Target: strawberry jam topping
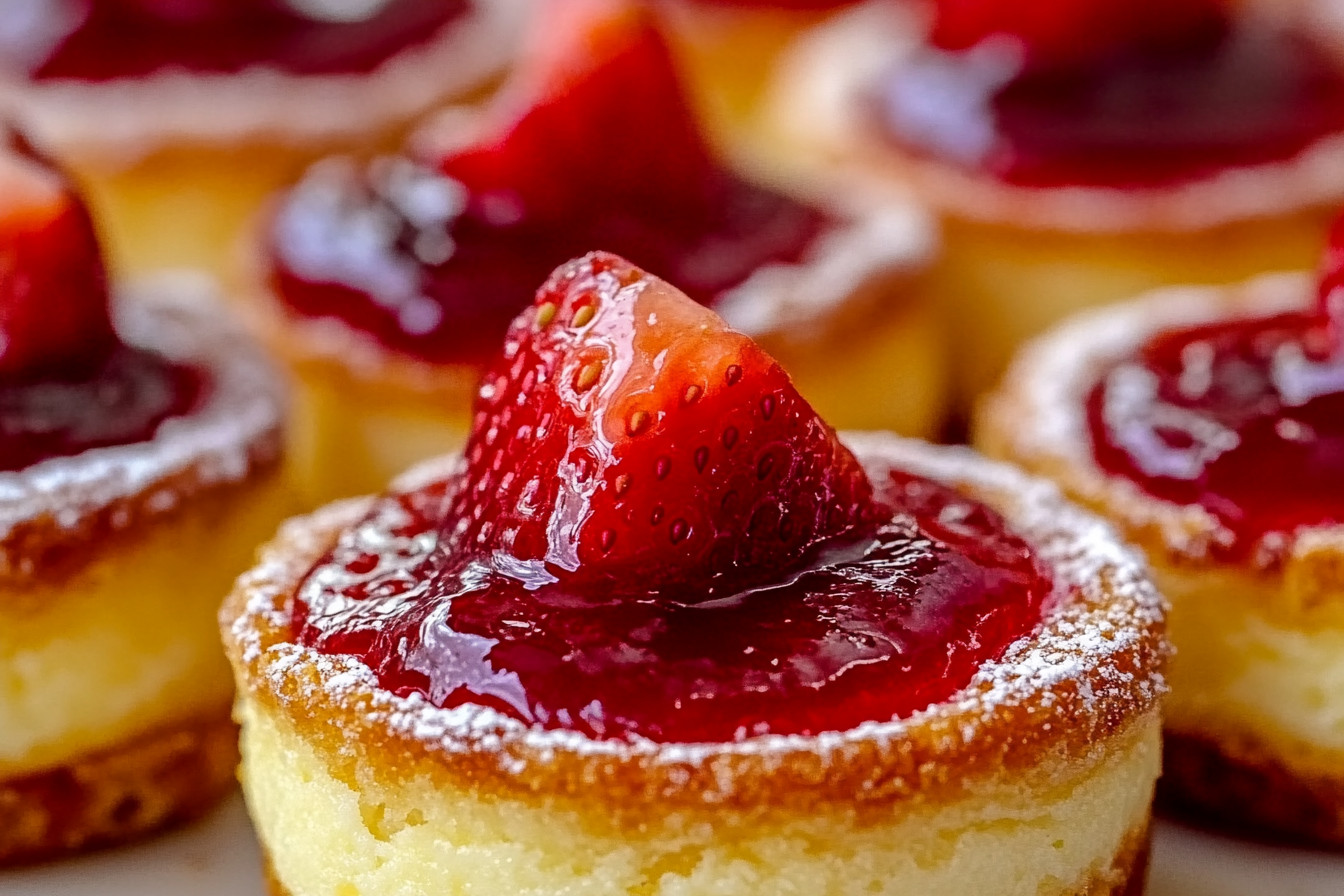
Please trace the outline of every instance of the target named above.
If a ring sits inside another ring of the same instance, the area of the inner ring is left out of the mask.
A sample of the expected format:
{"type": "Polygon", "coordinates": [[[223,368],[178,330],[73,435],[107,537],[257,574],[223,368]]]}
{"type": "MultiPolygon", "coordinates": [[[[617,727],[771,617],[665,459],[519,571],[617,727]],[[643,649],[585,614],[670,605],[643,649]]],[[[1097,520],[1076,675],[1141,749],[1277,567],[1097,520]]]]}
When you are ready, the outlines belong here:
{"type": "Polygon", "coordinates": [[[360,657],[391,693],[424,696],[438,706],[481,705],[539,728],[577,730],[595,738],[646,738],[662,742],[723,742],[761,734],[815,733],[907,716],[951,696],[1038,624],[1052,584],[1030,549],[993,510],[943,485],[889,469],[870,475],[800,396],[777,364],[746,338],[672,287],[609,255],[597,254],[562,267],[511,327],[504,353],[484,383],[462,471],[425,487],[380,498],[364,521],[346,532],[300,587],[292,610],[296,642],[320,651],[360,657]]]}
{"type": "Polygon", "coordinates": [[[357,655],[377,673],[381,686],[399,695],[422,694],[443,708],[478,703],[542,728],[578,730],[597,738],[643,737],[662,742],[724,742],[745,736],[846,730],[866,721],[902,718],[948,698],[1040,622],[1042,600],[1050,591],[1028,548],[993,511],[940,485],[900,473],[873,484],[889,518],[870,536],[829,546],[813,560],[753,588],[703,604],[577,592],[542,572],[522,572],[509,556],[451,572],[438,552],[437,516],[446,486],[384,499],[357,534],[317,567],[295,609],[298,641],[326,653],[357,655]]]}
{"type": "MultiPolygon", "coordinates": [[[[1029,186],[1091,185],[1120,188],[1161,186],[1205,178],[1228,168],[1285,161],[1324,137],[1344,131],[1344,64],[1309,34],[1257,22],[1232,23],[1189,11],[1170,29],[1133,35],[1125,44],[1055,33],[1060,24],[1081,16],[1092,3],[1071,4],[1068,15],[1025,23],[1038,5],[985,0],[980,5],[1001,7],[1017,28],[969,30],[956,22],[944,27],[943,46],[928,46],[893,65],[874,88],[872,105],[882,130],[905,150],[992,175],[1008,183],[1029,186]]],[[[1148,28],[1163,18],[1148,2],[1104,4],[1148,28]]],[[[1124,23],[1091,22],[1095,36],[1128,35],[1124,23]]],[[[975,6],[979,0],[946,0],[945,6],[975,6]]],[[[1164,5],[1181,8],[1192,0],[1164,5]]]]}
{"type": "Polygon", "coordinates": [[[469,0],[392,0],[355,4],[303,0],[64,0],[24,4],[26,16],[11,17],[12,27],[0,48],[4,63],[40,79],[110,80],[146,76],[162,71],[183,70],[202,73],[236,73],[258,64],[300,75],[368,73],[403,50],[426,44],[440,29],[470,12],[469,0]]]}
{"type": "Polygon", "coordinates": [[[1344,522],[1344,385],[1344,352],[1326,320],[1312,312],[1232,321],[1160,334],[1105,375],[1088,398],[1088,418],[1096,459],[1104,471],[1130,479],[1161,500],[1205,508],[1231,535],[1217,548],[1237,557],[1258,549],[1272,555],[1282,539],[1266,539],[1273,534],[1288,535],[1300,527],[1344,522]]]}
{"type": "Polygon", "coordinates": [[[34,151],[22,137],[11,133],[0,152],[0,188],[7,200],[0,212],[0,470],[12,471],[49,458],[76,454],[87,449],[147,440],[165,419],[191,411],[206,385],[204,373],[121,343],[110,322],[105,267],[89,213],[62,173],[34,151]]]}
{"type": "Polygon", "coordinates": [[[0,384],[0,470],[16,471],[49,458],[73,456],[89,449],[137,443],[151,439],[161,423],[170,418],[186,415],[196,408],[206,389],[207,377],[203,370],[173,363],[152,352],[124,345],[116,346],[100,365],[74,379],[46,378],[28,382],[0,384]]]}
{"type": "Polygon", "coordinates": [[[498,102],[485,137],[445,154],[422,153],[420,158],[383,158],[364,169],[332,159],[316,167],[283,199],[270,227],[267,250],[274,293],[293,311],[308,317],[336,317],[392,349],[431,362],[486,362],[511,319],[528,303],[537,285],[557,264],[598,247],[620,253],[681,284],[694,299],[708,304],[769,262],[797,262],[829,223],[826,214],[736,176],[716,159],[699,131],[663,38],[640,7],[607,0],[550,5],[547,42],[498,102]]]}

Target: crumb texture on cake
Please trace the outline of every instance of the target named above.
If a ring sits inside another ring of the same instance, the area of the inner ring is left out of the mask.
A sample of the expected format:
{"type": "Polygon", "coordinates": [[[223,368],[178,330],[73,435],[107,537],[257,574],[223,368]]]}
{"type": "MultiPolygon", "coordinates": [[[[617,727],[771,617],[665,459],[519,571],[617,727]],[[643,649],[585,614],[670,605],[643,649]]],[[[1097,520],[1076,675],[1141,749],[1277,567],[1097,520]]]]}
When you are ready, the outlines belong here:
{"type": "Polygon", "coordinates": [[[61,767],[18,779],[0,781],[0,866],[48,860],[81,850],[114,845],[202,815],[232,787],[237,757],[237,731],[221,704],[217,712],[192,720],[143,732],[112,749],[82,756],[61,767]]]}
{"type": "Polygon", "coordinates": [[[1145,842],[1152,786],[1159,764],[1159,725],[1155,711],[1084,761],[1061,759],[1018,781],[1007,781],[960,801],[880,810],[841,804],[820,805],[814,812],[742,810],[711,805],[671,809],[638,831],[609,825],[600,781],[587,799],[500,797],[410,774],[393,785],[366,767],[335,770],[279,712],[244,697],[237,710],[244,729],[245,790],[277,880],[295,896],[385,896],[468,889],[531,896],[580,892],[594,896],[731,896],[784,891],[835,896],[857,892],[906,896],[959,896],[980,892],[1004,896],[1060,896],[1125,893],[1145,842]]]}
{"type": "Polygon", "coordinates": [[[1175,806],[1239,826],[1338,845],[1344,841],[1344,579],[1344,526],[1320,526],[1283,535],[1245,559],[1216,559],[1210,548],[1222,537],[1219,522],[1204,510],[1160,501],[1129,480],[1105,474],[1095,462],[1084,410],[1086,396],[1109,366],[1135,352],[1157,332],[1225,320],[1304,310],[1315,301],[1315,285],[1308,274],[1275,274],[1232,287],[1166,288],[1117,307],[1079,316],[1026,348],[997,393],[983,405],[975,439],[992,455],[1012,460],[1058,481],[1069,495],[1113,519],[1126,536],[1149,551],[1158,588],[1170,599],[1169,631],[1176,650],[1169,669],[1171,689],[1164,706],[1171,755],[1162,789],[1175,806]]]}

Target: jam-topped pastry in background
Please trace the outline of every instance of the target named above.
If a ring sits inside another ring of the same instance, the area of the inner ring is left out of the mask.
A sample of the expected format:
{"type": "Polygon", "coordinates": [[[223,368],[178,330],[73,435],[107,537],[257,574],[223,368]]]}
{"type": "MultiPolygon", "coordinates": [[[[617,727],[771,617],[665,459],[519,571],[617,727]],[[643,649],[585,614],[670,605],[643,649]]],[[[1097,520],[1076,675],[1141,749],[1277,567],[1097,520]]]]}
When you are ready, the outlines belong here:
{"type": "Polygon", "coordinates": [[[65,0],[24,4],[9,15],[0,43],[0,107],[64,159],[88,192],[97,217],[108,222],[112,258],[131,271],[190,264],[225,271],[244,224],[268,194],[290,180],[311,160],[336,150],[370,152],[392,145],[415,116],[476,91],[508,65],[532,0],[374,0],[356,3],[311,0],[65,0]]]}
{"type": "Polygon", "coordinates": [[[513,323],[481,385],[465,454],[426,462],[377,497],[339,503],[289,523],[225,604],[220,623],[240,687],[245,793],[272,870],[273,892],[306,896],[358,887],[361,894],[476,889],[527,894],[697,892],[711,880],[715,892],[1127,894],[1140,891],[1159,745],[1164,641],[1161,603],[1134,556],[1100,522],[1062,501],[1055,489],[970,454],[879,434],[838,437],[763,348],[673,286],[610,254],[594,253],[560,267],[513,323]]]}
{"type": "Polygon", "coordinates": [[[772,98],[774,124],[788,131],[785,145],[851,164],[880,181],[907,184],[946,215],[946,251],[933,276],[964,342],[963,386],[968,398],[992,385],[1018,343],[1074,310],[1121,299],[1162,284],[1234,282],[1254,274],[1309,266],[1344,185],[1344,29],[1319,27],[1288,7],[1275,10],[1208,0],[1099,0],[1023,3],[1006,0],[935,0],[919,16],[897,3],[872,3],[818,32],[788,60],[772,98]]]}
{"type": "Polygon", "coordinates": [[[237,732],[229,719],[232,685],[214,633],[218,597],[251,557],[254,546],[292,509],[278,474],[283,402],[280,374],[211,300],[216,290],[204,279],[180,273],[118,287],[114,303],[91,215],[65,176],[19,137],[7,133],[0,154],[0,558],[0,866],[46,859],[130,839],[199,815],[231,788],[237,732]]]}
{"type": "Polygon", "coordinates": [[[1057,479],[1072,496],[1101,511],[1150,554],[1158,584],[1172,602],[1172,693],[1166,706],[1167,756],[1162,788],[1171,805],[1201,814],[1209,820],[1338,848],[1344,847],[1344,752],[1339,682],[1344,673],[1344,358],[1339,299],[1344,273],[1344,225],[1339,225],[1318,283],[1303,275],[1270,275],[1237,286],[1172,288],[1062,325],[1023,352],[982,416],[977,439],[987,450],[1057,479]]]}
{"type": "Polygon", "coordinates": [[[257,282],[274,344],[296,371],[302,388],[296,457],[316,500],[376,490],[408,465],[461,442],[467,430],[472,388],[506,328],[555,264],[597,248],[618,251],[678,281],[697,299],[757,336],[792,364],[807,397],[843,422],[924,434],[938,428],[945,393],[941,344],[936,318],[915,287],[933,247],[928,218],[908,203],[877,201],[822,178],[804,182],[743,169],[720,156],[701,134],[672,63],[669,49],[647,8],[624,0],[585,0],[548,6],[526,64],[485,112],[451,113],[427,126],[402,156],[380,158],[365,166],[340,157],[321,162],[276,202],[259,238],[257,282]]]}
{"type": "Polygon", "coordinates": [[[779,58],[795,39],[846,7],[853,7],[858,0],[651,0],[667,28],[707,124],[720,138],[729,141],[751,137],[763,96],[779,58]]]}

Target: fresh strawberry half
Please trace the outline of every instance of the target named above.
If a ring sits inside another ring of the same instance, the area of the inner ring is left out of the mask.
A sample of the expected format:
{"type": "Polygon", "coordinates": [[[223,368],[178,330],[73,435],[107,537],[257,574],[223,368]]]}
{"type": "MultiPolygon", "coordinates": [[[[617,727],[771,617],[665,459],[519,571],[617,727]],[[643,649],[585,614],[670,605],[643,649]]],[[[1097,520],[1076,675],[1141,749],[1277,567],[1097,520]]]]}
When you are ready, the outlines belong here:
{"type": "Polygon", "coordinates": [[[468,188],[471,198],[494,217],[551,221],[572,220],[576,212],[598,204],[640,208],[672,199],[680,206],[712,201],[717,165],[702,135],[665,40],[645,4],[632,0],[565,0],[544,7],[526,63],[504,92],[483,138],[436,161],[439,169],[468,188]]]}
{"type": "Polygon", "coordinates": [[[1020,40],[1028,69],[1065,69],[1094,64],[1126,53],[1167,50],[1214,41],[1226,30],[1229,13],[1227,0],[937,0],[931,40],[935,45],[948,50],[964,50],[994,36],[1006,36],[1020,40]]]}
{"type": "Polygon", "coordinates": [[[0,154],[0,286],[0,378],[11,380],[82,373],[104,360],[116,342],[109,316],[106,271],[91,217],[66,178],[17,134],[11,134],[0,154]]]}
{"type": "Polygon", "coordinates": [[[595,253],[560,267],[510,328],[502,357],[481,387],[463,478],[445,524],[454,556],[488,559],[496,569],[529,576],[541,573],[605,590],[695,601],[775,580],[830,538],[861,532],[874,516],[870,484],[860,464],[799,394],[782,368],[751,340],[670,285],[609,254],[595,253]]]}

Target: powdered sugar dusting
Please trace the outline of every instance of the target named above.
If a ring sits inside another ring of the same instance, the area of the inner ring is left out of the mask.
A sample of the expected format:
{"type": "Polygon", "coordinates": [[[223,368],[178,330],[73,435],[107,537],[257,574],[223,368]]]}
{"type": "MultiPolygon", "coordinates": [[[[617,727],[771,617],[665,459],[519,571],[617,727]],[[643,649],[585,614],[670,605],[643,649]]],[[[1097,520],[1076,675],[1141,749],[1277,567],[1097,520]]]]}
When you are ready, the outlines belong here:
{"type": "MultiPolygon", "coordinates": [[[[800,752],[830,755],[864,742],[897,743],[918,728],[946,727],[942,737],[969,744],[1004,714],[1036,703],[1073,702],[1060,719],[1127,708],[1132,714],[1149,710],[1165,690],[1158,654],[1146,655],[1143,646],[1161,626],[1166,608],[1148,580],[1142,561],[1098,519],[1066,503],[1052,485],[960,449],[941,449],[881,434],[849,435],[846,440],[875,476],[895,467],[967,488],[1004,512],[1010,526],[1034,545],[1039,557],[1055,571],[1058,585],[1039,632],[1011,646],[1001,661],[984,665],[970,684],[952,699],[902,720],[869,722],[847,731],[810,736],[758,736],[733,743],[661,744],[643,739],[598,741],[578,732],[538,729],[479,705],[439,709],[418,695],[402,698],[379,688],[374,673],[354,657],[325,655],[287,642],[289,599],[297,579],[308,571],[300,560],[321,555],[327,546],[319,534],[334,526],[347,531],[370,507],[369,501],[348,502],[291,523],[257,568],[239,584],[247,606],[229,629],[245,663],[271,680],[274,693],[301,706],[317,697],[358,708],[369,725],[418,742],[434,753],[489,755],[503,774],[518,775],[529,763],[550,762],[562,755],[642,760],[660,766],[715,768],[714,760],[728,756],[755,756],[767,761],[800,752]]],[[[457,459],[440,459],[418,468],[397,486],[436,481],[452,473],[457,459]]],[[[731,791],[731,782],[725,781],[719,797],[731,791]]]]}
{"type": "Polygon", "coordinates": [[[112,508],[107,521],[114,527],[128,525],[131,517],[119,503],[137,497],[145,513],[162,514],[175,508],[180,498],[178,478],[188,474],[197,488],[242,480],[258,464],[276,459],[285,407],[281,375],[217,305],[216,289],[208,279],[188,273],[162,274],[124,289],[116,308],[118,330],[127,343],[155,351],[172,360],[206,367],[212,375],[204,405],[189,415],[165,420],[150,441],[88,450],[74,456],[49,459],[19,471],[0,473],[0,574],[22,568],[21,536],[26,525],[49,520],[59,529],[73,530],[92,516],[112,508]]]}

